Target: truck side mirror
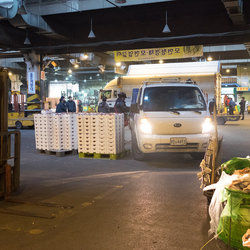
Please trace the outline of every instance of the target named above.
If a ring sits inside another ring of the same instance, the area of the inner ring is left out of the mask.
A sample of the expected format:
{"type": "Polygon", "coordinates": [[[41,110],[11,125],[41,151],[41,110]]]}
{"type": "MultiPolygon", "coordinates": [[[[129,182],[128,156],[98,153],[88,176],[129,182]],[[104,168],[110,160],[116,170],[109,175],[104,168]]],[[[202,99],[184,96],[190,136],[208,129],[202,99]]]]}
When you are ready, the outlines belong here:
{"type": "Polygon", "coordinates": [[[130,111],[132,113],[139,113],[139,110],[137,104],[131,104],[130,111]]]}

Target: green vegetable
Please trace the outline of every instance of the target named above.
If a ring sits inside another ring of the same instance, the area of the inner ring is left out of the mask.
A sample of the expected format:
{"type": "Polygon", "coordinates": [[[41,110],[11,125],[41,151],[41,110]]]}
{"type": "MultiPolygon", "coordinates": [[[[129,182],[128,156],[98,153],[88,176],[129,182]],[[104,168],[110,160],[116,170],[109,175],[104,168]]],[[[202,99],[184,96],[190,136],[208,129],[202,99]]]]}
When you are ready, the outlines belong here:
{"type": "Polygon", "coordinates": [[[241,170],[245,168],[250,167],[250,159],[246,158],[243,158],[235,157],[230,160],[222,164],[223,170],[226,173],[230,175],[232,175],[233,174],[235,170],[241,170]]]}

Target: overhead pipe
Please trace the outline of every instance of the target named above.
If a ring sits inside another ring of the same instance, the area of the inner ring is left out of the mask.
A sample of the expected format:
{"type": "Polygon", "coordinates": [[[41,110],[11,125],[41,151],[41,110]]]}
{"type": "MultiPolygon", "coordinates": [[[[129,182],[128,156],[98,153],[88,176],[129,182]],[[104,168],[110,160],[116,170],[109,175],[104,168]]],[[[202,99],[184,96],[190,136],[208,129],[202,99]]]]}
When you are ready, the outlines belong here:
{"type": "Polygon", "coordinates": [[[18,0],[13,0],[13,4],[11,8],[7,8],[3,7],[0,6],[0,19],[11,19],[15,17],[17,13],[19,6],[20,5],[18,0]]]}

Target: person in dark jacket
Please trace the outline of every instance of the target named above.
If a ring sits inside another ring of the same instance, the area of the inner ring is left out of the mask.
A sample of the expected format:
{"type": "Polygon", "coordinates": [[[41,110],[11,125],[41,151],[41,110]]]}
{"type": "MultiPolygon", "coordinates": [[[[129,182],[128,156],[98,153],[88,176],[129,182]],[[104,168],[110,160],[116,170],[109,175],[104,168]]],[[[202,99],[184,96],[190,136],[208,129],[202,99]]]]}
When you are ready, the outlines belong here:
{"type": "Polygon", "coordinates": [[[76,105],[71,96],[69,96],[69,100],[67,101],[66,105],[68,109],[68,112],[76,112],[76,105]]]}
{"type": "Polygon", "coordinates": [[[98,112],[107,113],[111,112],[110,111],[109,105],[106,103],[107,98],[105,96],[104,98],[103,96],[102,101],[99,105],[98,108],[98,112]]]}
{"type": "Polygon", "coordinates": [[[245,97],[242,97],[240,104],[239,102],[240,108],[240,115],[242,115],[242,119],[240,120],[244,120],[244,115],[246,100],[245,102],[245,97]]]}
{"type": "Polygon", "coordinates": [[[233,98],[229,98],[230,102],[229,100],[229,115],[233,115],[233,113],[235,109],[235,102],[231,99],[233,98]]]}
{"type": "Polygon", "coordinates": [[[66,107],[67,109],[66,104],[66,102],[64,97],[63,95],[60,99],[60,101],[57,105],[56,109],[56,113],[62,113],[66,112],[66,107]]]}
{"type": "Polygon", "coordinates": [[[120,92],[122,93],[118,94],[118,97],[115,103],[115,107],[114,105],[116,113],[122,113],[129,112],[129,107],[126,106],[125,100],[127,96],[126,95],[124,92],[120,92]]]}
{"type": "Polygon", "coordinates": [[[214,97],[211,102],[210,100],[209,107],[210,116],[211,115],[213,115],[215,102],[215,101],[214,97]]]}

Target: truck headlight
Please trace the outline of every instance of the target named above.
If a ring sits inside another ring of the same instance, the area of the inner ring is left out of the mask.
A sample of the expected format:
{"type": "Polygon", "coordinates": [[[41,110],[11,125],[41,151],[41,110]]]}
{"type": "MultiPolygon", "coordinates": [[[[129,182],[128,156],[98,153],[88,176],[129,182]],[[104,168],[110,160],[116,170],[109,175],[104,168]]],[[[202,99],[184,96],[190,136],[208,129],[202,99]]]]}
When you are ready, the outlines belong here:
{"type": "Polygon", "coordinates": [[[153,133],[152,132],[151,126],[147,119],[146,118],[142,118],[140,121],[140,126],[142,133],[149,134],[153,133]]]}
{"type": "Polygon", "coordinates": [[[208,117],[204,119],[206,120],[204,121],[202,129],[202,133],[210,133],[211,132],[213,127],[212,123],[211,118],[208,117]]]}

